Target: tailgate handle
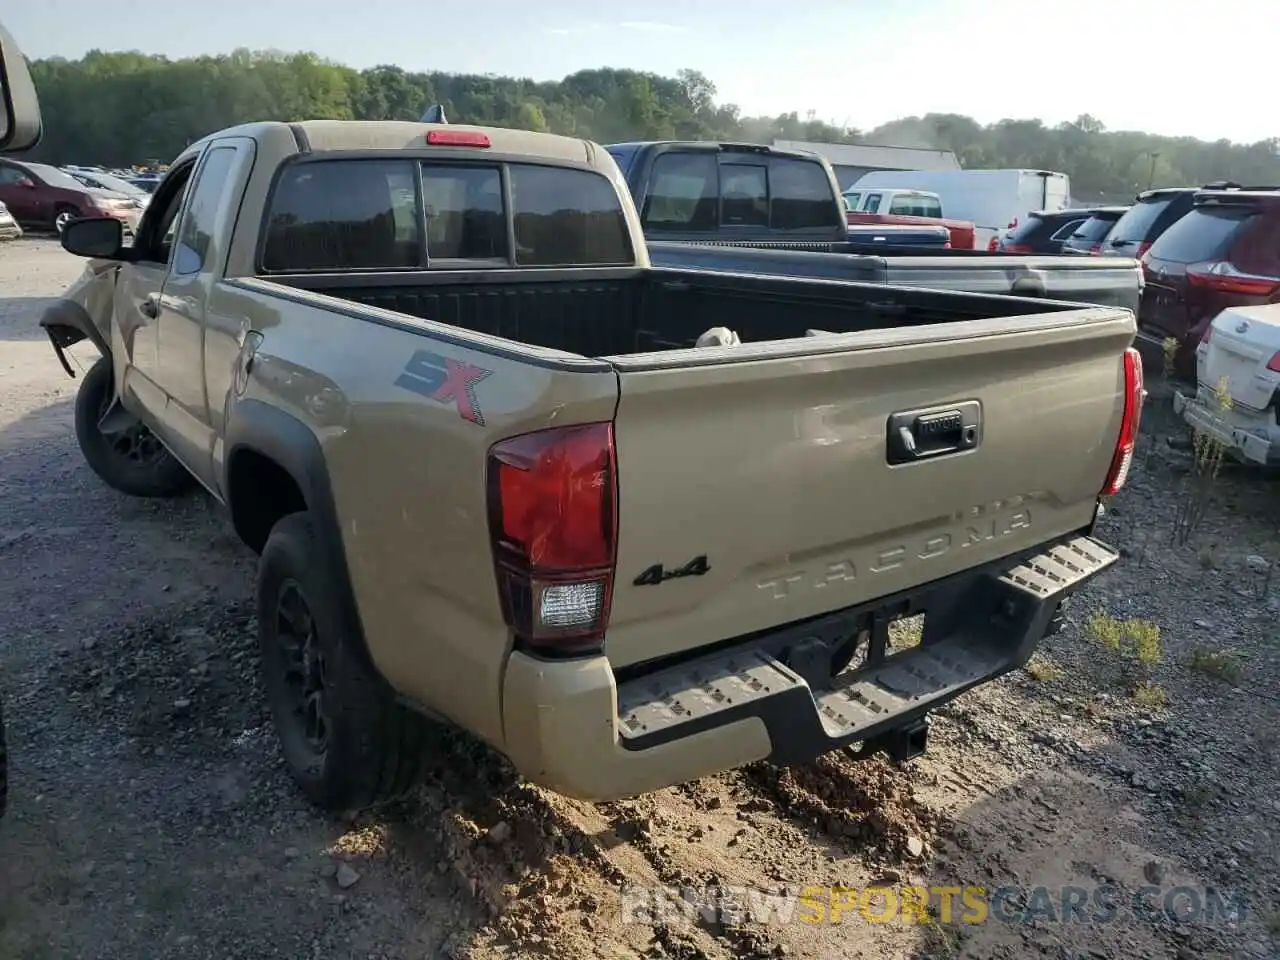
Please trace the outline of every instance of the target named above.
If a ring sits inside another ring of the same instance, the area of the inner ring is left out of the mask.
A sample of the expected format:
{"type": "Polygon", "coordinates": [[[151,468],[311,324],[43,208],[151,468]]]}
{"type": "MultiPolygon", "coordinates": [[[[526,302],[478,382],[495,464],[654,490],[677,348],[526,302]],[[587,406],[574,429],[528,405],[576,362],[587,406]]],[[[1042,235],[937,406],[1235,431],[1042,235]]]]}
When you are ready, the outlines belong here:
{"type": "Polygon", "coordinates": [[[888,417],[886,444],[886,460],[891,465],[908,463],[976,449],[981,441],[981,404],[975,400],[947,406],[897,412],[888,417]]]}

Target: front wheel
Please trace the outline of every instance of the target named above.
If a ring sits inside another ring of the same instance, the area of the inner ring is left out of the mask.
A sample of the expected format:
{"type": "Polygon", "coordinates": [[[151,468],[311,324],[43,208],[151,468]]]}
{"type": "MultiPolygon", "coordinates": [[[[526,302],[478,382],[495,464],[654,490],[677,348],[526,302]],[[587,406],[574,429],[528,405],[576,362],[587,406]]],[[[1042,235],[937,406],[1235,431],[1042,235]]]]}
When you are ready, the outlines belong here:
{"type": "Polygon", "coordinates": [[[336,586],[337,574],[319,540],[311,513],[301,512],[284,516],[273,528],[260,557],[256,596],[257,618],[264,686],[286,764],[305,795],[318,806],[331,812],[358,809],[400,796],[418,782],[426,756],[430,721],[400,705],[384,680],[374,669],[356,636],[356,620],[336,586]]]}
{"type": "Polygon", "coordinates": [[[88,464],[107,485],[126,494],[142,497],[173,497],[191,487],[192,479],[183,466],[141,421],[131,415],[114,417],[108,426],[104,420],[116,400],[111,358],[105,356],[100,358],[84,376],[76,397],[74,413],[75,431],[80,448],[88,464]]]}
{"type": "Polygon", "coordinates": [[[54,226],[57,232],[61,234],[67,224],[73,220],[81,217],[81,213],[78,209],[71,207],[63,207],[58,209],[55,217],[54,226]]]}

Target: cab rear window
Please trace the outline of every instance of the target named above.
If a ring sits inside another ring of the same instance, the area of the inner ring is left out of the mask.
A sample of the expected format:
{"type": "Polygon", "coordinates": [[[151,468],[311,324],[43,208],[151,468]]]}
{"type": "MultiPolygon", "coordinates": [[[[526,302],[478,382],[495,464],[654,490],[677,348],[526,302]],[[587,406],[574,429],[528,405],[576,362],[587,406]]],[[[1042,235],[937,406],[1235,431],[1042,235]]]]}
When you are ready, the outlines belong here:
{"type": "Polygon", "coordinates": [[[293,163],[281,172],[269,202],[261,260],[263,272],[369,271],[526,266],[580,266],[632,264],[635,258],[622,205],[610,180],[590,170],[515,163],[504,166],[510,182],[511,210],[504,199],[503,164],[405,160],[364,159],[318,160],[293,163]]]}

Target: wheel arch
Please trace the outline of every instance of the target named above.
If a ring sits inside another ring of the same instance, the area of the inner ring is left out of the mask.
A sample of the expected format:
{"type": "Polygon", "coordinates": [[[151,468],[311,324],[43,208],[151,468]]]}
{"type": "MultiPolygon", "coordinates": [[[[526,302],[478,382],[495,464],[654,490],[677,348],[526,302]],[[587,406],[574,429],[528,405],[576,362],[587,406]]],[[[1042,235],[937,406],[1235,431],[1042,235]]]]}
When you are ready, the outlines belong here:
{"type": "Polygon", "coordinates": [[[377,667],[369,653],[350,577],[339,520],[323,449],[315,433],[296,417],[263,401],[249,399],[240,401],[232,407],[224,440],[226,451],[222,489],[237,534],[256,553],[261,553],[272,528],[283,515],[305,509],[313,518],[317,538],[339,583],[332,584],[348,622],[343,625],[368,664],[376,671],[377,667]]]}
{"type": "Polygon", "coordinates": [[[111,358],[112,352],[105,333],[94,321],[85,306],[75,300],[63,297],[57,300],[44,309],[38,324],[45,331],[65,371],[74,378],[76,374],[66,358],[64,350],[88,338],[104,357],[111,358]]]}

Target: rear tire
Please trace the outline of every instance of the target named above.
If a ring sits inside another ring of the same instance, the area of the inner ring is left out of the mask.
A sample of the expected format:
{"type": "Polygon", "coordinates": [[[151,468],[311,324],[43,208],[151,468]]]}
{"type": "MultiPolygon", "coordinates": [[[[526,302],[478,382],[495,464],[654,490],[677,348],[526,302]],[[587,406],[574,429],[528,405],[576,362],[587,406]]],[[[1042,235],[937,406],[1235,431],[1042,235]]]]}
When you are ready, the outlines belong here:
{"type": "Polygon", "coordinates": [[[112,360],[104,356],[85,374],[76,397],[74,413],[75,431],[80,448],[90,467],[107,485],[120,492],[139,497],[172,497],[192,487],[193,479],[180,462],[165,448],[148,428],[134,417],[126,428],[105,435],[100,427],[100,422],[115,398],[112,360]]]}
{"type": "Polygon", "coordinates": [[[418,783],[426,758],[431,722],[399,704],[385,681],[371,664],[355,632],[358,621],[337,590],[337,573],[320,543],[311,513],[299,512],[285,516],[275,524],[260,557],[257,584],[257,614],[264,687],[284,756],[291,774],[309,801],[328,811],[352,811],[401,796],[418,783]]]}

